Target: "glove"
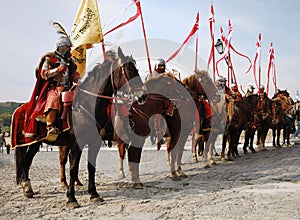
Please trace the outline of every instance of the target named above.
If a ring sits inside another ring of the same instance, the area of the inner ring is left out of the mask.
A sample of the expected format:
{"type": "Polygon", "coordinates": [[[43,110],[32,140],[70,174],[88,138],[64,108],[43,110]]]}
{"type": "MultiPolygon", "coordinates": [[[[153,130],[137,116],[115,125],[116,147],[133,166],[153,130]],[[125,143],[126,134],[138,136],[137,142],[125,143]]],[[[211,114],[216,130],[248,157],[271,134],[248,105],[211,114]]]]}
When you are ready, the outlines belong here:
{"type": "Polygon", "coordinates": [[[67,67],[65,66],[61,66],[57,67],[57,72],[60,73],[64,73],[66,71],[67,67]]]}

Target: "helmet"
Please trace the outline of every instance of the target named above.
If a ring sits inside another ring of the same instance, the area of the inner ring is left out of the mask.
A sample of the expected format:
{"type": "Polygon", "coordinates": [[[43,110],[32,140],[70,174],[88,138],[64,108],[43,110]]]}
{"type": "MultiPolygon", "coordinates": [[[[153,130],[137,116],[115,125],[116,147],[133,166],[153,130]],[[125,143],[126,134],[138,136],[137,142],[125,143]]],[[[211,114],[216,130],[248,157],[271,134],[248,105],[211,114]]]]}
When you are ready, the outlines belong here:
{"type": "Polygon", "coordinates": [[[219,75],[217,79],[217,81],[222,82],[226,82],[228,80],[226,78],[220,75],[219,75]]]}
{"type": "Polygon", "coordinates": [[[72,45],[71,41],[70,40],[70,39],[65,36],[61,36],[56,42],[56,46],[59,47],[67,46],[71,47],[72,45]]]}
{"type": "Polygon", "coordinates": [[[166,64],[165,65],[165,60],[163,59],[157,59],[156,63],[155,64],[156,67],[160,65],[161,65],[165,66],[166,64]]]}
{"type": "Polygon", "coordinates": [[[259,89],[262,90],[264,90],[266,88],[262,85],[260,85],[259,89]]]}
{"type": "Polygon", "coordinates": [[[237,86],[235,83],[232,83],[231,86],[231,88],[233,88],[237,86]]]}
{"type": "Polygon", "coordinates": [[[250,82],[248,85],[248,89],[255,89],[255,88],[250,82]]]}
{"type": "Polygon", "coordinates": [[[116,52],[110,50],[106,52],[106,56],[108,57],[112,57],[112,58],[116,59],[116,52]]]}

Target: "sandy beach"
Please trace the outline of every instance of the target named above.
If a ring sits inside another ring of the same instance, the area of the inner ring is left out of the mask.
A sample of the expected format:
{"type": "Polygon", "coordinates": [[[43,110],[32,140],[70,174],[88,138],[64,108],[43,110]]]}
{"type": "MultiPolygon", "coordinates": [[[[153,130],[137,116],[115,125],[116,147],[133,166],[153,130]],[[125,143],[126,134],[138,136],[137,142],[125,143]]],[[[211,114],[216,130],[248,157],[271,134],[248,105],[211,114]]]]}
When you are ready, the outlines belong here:
{"type": "Polygon", "coordinates": [[[111,149],[103,147],[98,156],[97,162],[96,185],[99,193],[105,200],[105,202],[96,204],[90,203],[87,188],[88,179],[87,172],[86,149],[84,150],[80,165],[79,178],[85,186],[77,187],[76,196],[81,207],[76,209],[67,209],[65,205],[67,200],[65,191],[61,188],[59,178],[59,164],[57,148],[47,152],[43,147],[35,157],[30,172],[31,182],[35,195],[33,199],[28,199],[23,196],[21,187],[15,184],[15,174],[14,151],[7,156],[6,152],[0,155],[0,165],[1,169],[0,180],[0,219],[117,219],[227,219],[300,219],[300,145],[296,144],[291,147],[279,148],[267,147],[268,151],[259,151],[255,154],[250,153],[245,156],[240,148],[241,157],[231,162],[221,163],[220,157],[216,157],[217,165],[207,169],[203,167],[201,162],[192,164],[192,154],[190,148],[190,140],[187,142],[183,157],[183,169],[189,177],[178,181],[173,181],[170,177],[169,168],[166,162],[166,152],[164,146],[159,152],[147,141],[142,156],[142,161],[140,167],[141,179],[145,185],[143,189],[131,189],[130,176],[126,162],[125,170],[127,177],[122,180],[118,180],[118,153],[115,146],[111,149]]]}

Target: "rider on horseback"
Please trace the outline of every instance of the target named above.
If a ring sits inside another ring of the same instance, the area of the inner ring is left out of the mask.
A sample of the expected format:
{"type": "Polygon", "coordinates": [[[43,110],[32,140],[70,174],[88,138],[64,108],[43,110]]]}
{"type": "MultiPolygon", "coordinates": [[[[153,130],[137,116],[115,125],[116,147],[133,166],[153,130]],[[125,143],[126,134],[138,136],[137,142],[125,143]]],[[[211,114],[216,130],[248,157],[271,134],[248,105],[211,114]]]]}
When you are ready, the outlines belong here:
{"type": "Polygon", "coordinates": [[[69,38],[65,37],[60,37],[56,43],[57,48],[52,57],[46,57],[42,65],[40,72],[42,78],[49,81],[49,90],[47,94],[47,98],[46,105],[44,111],[46,117],[46,121],[48,132],[47,136],[52,135],[58,134],[58,129],[56,128],[54,123],[56,119],[57,113],[62,110],[61,103],[61,92],[69,90],[72,86],[72,82],[77,83],[80,77],[79,73],[76,70],[76,66],[71,58],[71,52],[70,54],[71,46],[71,42],[69,38]]]}
{"type": "Polygon", "coordinates": [[[73,84],[78,82],[80,78],[80,74],[76,71],[77,67],[71,57],[71,42],[67,35],[61,35],[56,43],[56,50],[53,52],[49,52],[42,57],[36,70],[36,74],[37,80],[34,91],[31,98],[27,112],[29,117],[25,127],[25,137],[30,138],[38,137],[35,121],[40,121],[44,113],[47,129],[47,134],[46,138],[50,141],[55,141],[59,133],[59,131],[55,123],[57,117],[57,113],[62,111],[62,92],[70,90],[72,88],[73,84]]]}
{"type": "Polygon", "coordinates": [[[254,94],[254,91],[255,87],[250,83],[249,82],[245,96],[247,97],[254,94]]]}
{"type": "Polygon", "coordinates": [[[241,100],[242,98],[242,96],[238,89],[237,85],[234,83],[231,85],[231,95],[234,99],[235,101],[237,100],[241,100]]]}

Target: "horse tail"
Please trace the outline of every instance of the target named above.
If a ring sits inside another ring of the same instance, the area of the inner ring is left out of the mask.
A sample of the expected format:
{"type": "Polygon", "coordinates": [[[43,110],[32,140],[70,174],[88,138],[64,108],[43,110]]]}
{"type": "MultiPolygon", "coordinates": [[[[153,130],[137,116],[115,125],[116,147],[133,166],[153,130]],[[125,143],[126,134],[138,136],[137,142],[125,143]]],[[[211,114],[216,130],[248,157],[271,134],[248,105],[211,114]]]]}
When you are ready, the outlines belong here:
{"type": "Polygon", "coordinates": [[[16,173],[16,180],[17,184],[19,184],[21,180],[22,172],[22,168],[21,170],[22,165],[21,163],[22,159],[20,158],[24,157],[22,155],[24,151],[23,152],[21,148],[15,147],[19,144],[20,144],[23,139],[24,138],[22,133],[24,126],[25,114],[27,106],[26,104],[23,104],[16,109],[12,116],[11,125],[11,148],[16,150],[15,151],[16,173]]]}
{"type": "Polygon", "coordinates": [[[25,152],[20,148],[16,148],[15,153],[16,170],[16,182],[17,184],[21,184],[22,170],[22,166],[21,162],[22,152],[25,152]]]}

